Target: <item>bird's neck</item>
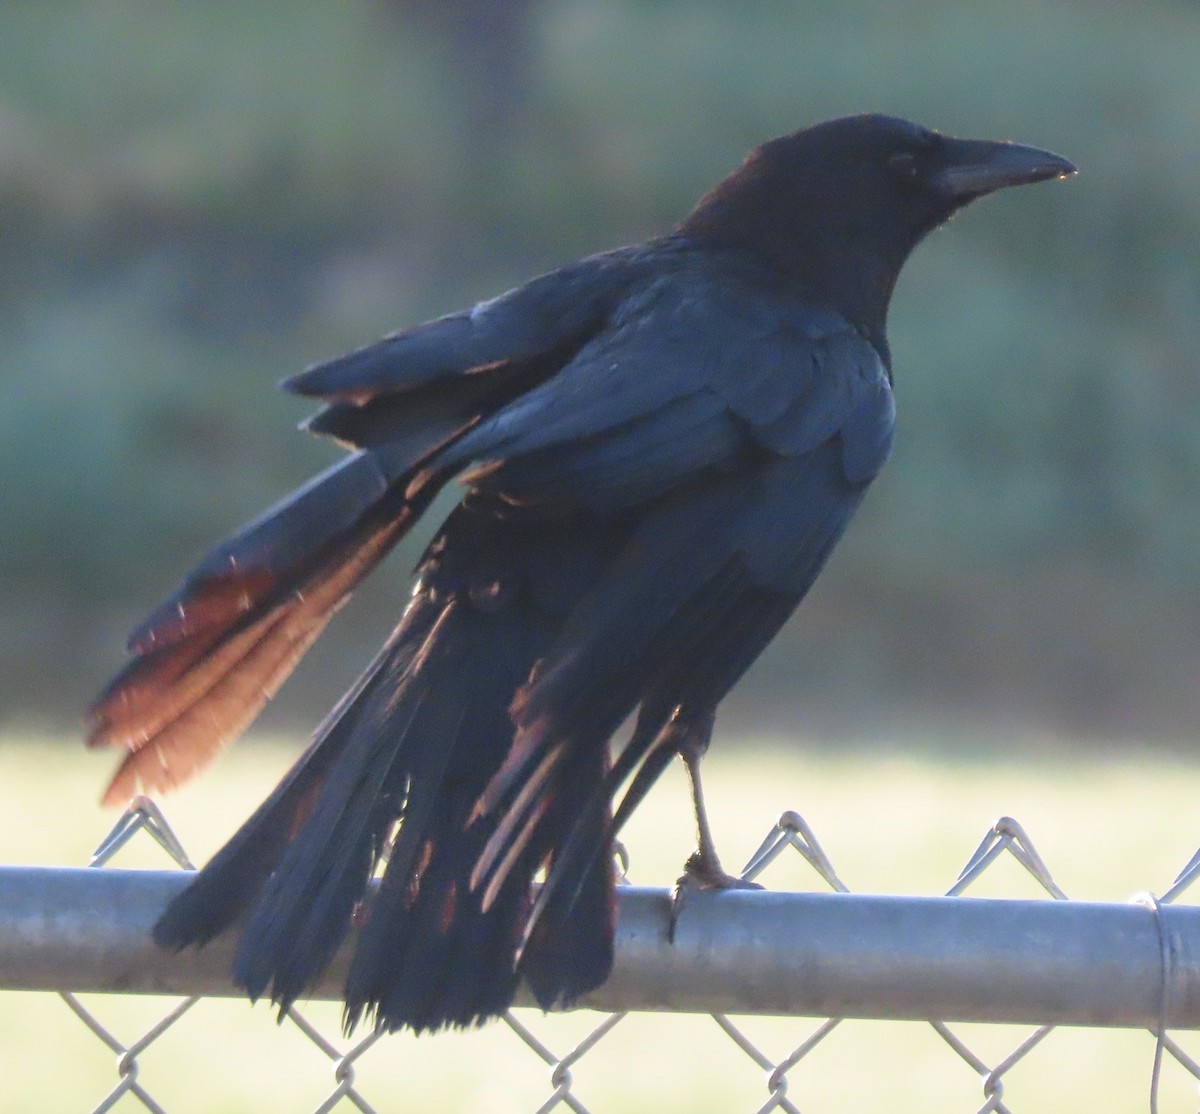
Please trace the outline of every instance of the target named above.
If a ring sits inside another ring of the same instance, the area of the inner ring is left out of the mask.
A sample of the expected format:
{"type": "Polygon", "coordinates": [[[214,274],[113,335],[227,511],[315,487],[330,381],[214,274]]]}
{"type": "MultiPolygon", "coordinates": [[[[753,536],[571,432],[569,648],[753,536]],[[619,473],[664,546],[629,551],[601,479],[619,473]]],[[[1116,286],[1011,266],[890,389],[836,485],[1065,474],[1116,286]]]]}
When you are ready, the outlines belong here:
{"type": "Polygon", "coordinates": [[[715,190],[680,225],[677,232],[693,242],[748,254],[788,279],[805,299],[837,311],[876,347],[887,366],[891,366],[886,331],[888,309],[898,273],[915,244],[891,243],[887,236],[864,235],[864,230],[846,226],[833,219],[811,219],[812,210],[802,205],[781,206],[775,198],[725,197],[715,190]]]}

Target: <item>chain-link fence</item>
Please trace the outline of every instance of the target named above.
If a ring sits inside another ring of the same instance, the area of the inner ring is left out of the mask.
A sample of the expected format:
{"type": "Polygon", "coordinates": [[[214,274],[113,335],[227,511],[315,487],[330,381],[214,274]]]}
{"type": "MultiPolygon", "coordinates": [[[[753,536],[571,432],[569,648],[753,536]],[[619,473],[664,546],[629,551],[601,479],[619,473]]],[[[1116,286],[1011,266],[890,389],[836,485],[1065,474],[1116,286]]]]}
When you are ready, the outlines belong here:
{"type": "MultiPolygon", "coordinates": [[[[622,888],[615,975],[575,1013],[570,1036],[554,1033],[557,1019],[519,1010],[502,1019],[518,1048],[549,1077],[544,1094],[522,1109],[600,1111],[576,1085],[576,1076],[639,1011],[656,1011],[656,1026],[680,1025],[685,1014],[704,1014],[765,1080],[765,1094],[748,1088],[738,1110],[810,1110],[791,1081],[848,1018],[921,1019],[976,1078],[976,1099],[954,1108],[996,1112],[1051,1109],[1033,1100],[1010,1107],[1004,1082],[1061,1024],[1139,1029],[1146,1047],[1145,1102],[1156,1112],[1164,1065],[1178,1077],[1200,1080],[1200,1065],[1168,1031],[1200,1028],[1200,908],[1177,901],[1200,874],[1200,850],[1163,894],[1118,904],[1069,902],[1019,823],[1004,817],[990,828],[944,898],[852,896],[801,816],[789,811],[772,827],[744,869],[744,878],[756,879],[785,853],[802,855],[832,894],[743,891],[688,896],[672,943],[666,941],[667,891],[622,888]],[[1047,895],[1041,901],[962,899],[1003,856],[1015,859],[1047,895]],[[768,1052],[747,1028],[756,1013],[822,1019],[782,1053],[768,1052]],[[977,1027],[956,1022],[1034,1024],[1008,1051],[980,1051],[977,1027]]],[[[219,945],[179,957],[164,956],[148,941],[147,926],[194,866],[155,803],[141,798],[125,813],[92,857],[90,868],[107,867],[132,838],[153,838],[180,870],[173,872],[0,867],[0,987],[58,992],[69,1010],[116,1059],[112,1089],[91,1108],[166,1110],[143,1079],[142,1067],[206,997],[228,995],[228,952],[219,945]],[[141,994],[185,993],[184,998],[136,1036],[117,1036],[118,1026],[103,1020],[105,999],[81,1001],[79,994],[96,991],[141,994]]],[[[429,1108],[393,1092],[370,1093],[358,1072],[368,1052],[410,1037],[369,1034],[350,1041],[292,1008],[280,1022],[295,1027],[330,1074],[303,1109],[379,1111],[429,1108]]],[[[660,1064],[661,1044],[643,1041],[643,1064],[624,1048],[620,1071],[632,1094],[650,1064],[660,1064]]],[[[313,997],[338,997],[337,966],[313,997]]],[[[47,1077],[45,1110],[63,1109],[47,1077]]],[[[1085,1108],[1112,1110],[1101,1092],[1085,1108]]],[[[889,1110],[925,1109],[898,1098],[889,1110]]],[[[189,1109],[209,1110],[202,1096],[189,1109]]],[[[518,1109],[490,1099],[491,1109],[518,1109]]],[[[243,1108],[264,1109],[260,1098],[243,1108]]]]}

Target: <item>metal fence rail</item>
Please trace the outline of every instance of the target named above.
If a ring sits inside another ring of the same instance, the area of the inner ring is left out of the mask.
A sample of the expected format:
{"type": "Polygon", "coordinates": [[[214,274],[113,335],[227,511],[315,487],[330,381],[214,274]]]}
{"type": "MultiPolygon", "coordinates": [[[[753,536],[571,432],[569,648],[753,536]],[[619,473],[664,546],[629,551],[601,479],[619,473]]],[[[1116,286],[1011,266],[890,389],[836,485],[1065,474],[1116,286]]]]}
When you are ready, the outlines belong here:
{"type": "MultiPolygon", "coordinates": [[[[741,890],[689,895],[672,943],[667,942],[669,891],[626,886],[620,894],[616,965],[610,981],[581,1004],[610,1012],[635,1010],[1118,1026],[1200,1028],[1200,907],[944,897],[896,897],[741,890]]],[[[167,901],[188,882],[181,872],[0,867],[0,984],[3,988],[217,996],[237,994],[230,984],[232,940],[174,956],[155,948],[148,931],[167,901]]],[[[346,975],[349,947],[310,997],[338,998],[346,975]]]]}
{"type": "MultiPolygon", "coordinates": [[[[768,1097],[759,1110],[799,1111],[788,1093],[788,1074],[848,1018],[924,1020],[976,1074],[982,1091],[981,1111],[1007,1112],[1003,1080],[1058,1025],[1148,1029],[1156,1036],[1149,1107],[1155,1111],[1159,1069],[1167,1056],[1197,1081],[1200,1067],[1166,1031],[1200,1028],[1200,907],[1172,904],[1200,874],[1200,851],[1163,895],[1120,904],[1068,902],[1018,823],[1006,817],[991,827],[946,897],[892,897],[849,894],[802,817],[787,812],[768,834],[744,872],[752,878],[788,849],[802,854],[834,893],[785,893],[749,890],[687,895],[672,944],[668,942],[669,892],[630,886],[621,887],[615,968],[611,979],[581,1005],[607,1014],[565,1054],[555,1053],[511,1013],[503,1021],[550,1070],[551,1092],[537,1110],[589,1111],[573,1088],[572,1070],[632,1011],[710,1014],[726,1036],[765,1073],[768,1097]],[[827,1018],[783,1058],[765,1054],[729,1014],[777,1014],[827,1018]],[[1010,854],[1037,880],[1050,900],[996,900],[960,896],[1001,856],[1010,854]],[[985,1058],[946,1024],[961,1021],[1020,1023],[1038,1026],[1005,1056],[985,1058]]],[[[168,899],[188,882],[185,872],[102,869],[131,837],[148,833],[187,871],[192,865],[154,803],[143,798],[124,815],[86,868],[0,867],[0,989],[55,991],[116,1058],[117,1082],[94,1110],[133,1105],[164,1112],[139,1078],[140,1058],[203,997],[229,996],[230,940],[175,957],[157,951],[148,930],[168,899]],[[122,1043],[75,995],[81,992],[186,995],[136,1040],[122,1043]]],[[[356,1065],[380,1038],[372,1032],[345,1049],[293,1008],[287,1015],[332,1066],[335,1085],[315,1109],[319,1114],[343,1106],[374,1111],[356,1079],[356,1065]]],[[[338,998],[348,945],[312,998],[338,998]]]]}

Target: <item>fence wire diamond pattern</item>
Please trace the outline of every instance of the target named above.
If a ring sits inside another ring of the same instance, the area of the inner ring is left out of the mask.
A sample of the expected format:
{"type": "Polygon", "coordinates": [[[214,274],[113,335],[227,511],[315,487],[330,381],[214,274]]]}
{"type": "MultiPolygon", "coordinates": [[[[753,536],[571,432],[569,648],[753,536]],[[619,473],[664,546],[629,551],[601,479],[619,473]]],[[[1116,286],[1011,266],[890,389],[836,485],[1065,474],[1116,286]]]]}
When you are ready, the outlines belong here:
{"type": "MultiPolygon", "coordinates": [[[[139,1080],[139,1058],[202,998],[184,998],[132,1042],[126,1044],[70,991],[60,996],[91,1033],[116,1055],[117,1084],[93,1109],[98,1114],[111,1109],[127,1096],[149,1112],[167,1113],[139,1080]]],[[[535,1114],[566,1108],[579,1114],[594,1114],[573,1089],[572,1068],[601,1044],[628,1015],[624,1013],[610,1014],[561,1055],[512,1012],[502,1020],[525,1048],[550,1069],[549,1093],[535,1114]]],[[[1004,855],[1016,860],[1052,901],[1067,900],[1021,824],[1004,816],[990,827],[946,895],[959,896],[975,885],[1004,855]]],[[[765,1074],[767,1095],[757,1114],[776,1111],[800,1114],[801,1108],[789,1094],[789,1075],[840,1025],[840,1018],[830,1018],[821,1023],[786,1056],[774,1060],[725,1014],[712,1014],[711,1018],[721,1032],[765,1074]]],[[[356,1084],[356,1063],[377,1044],[382,1034],[373,1032],[344,1049],[294,1007],[284,1015],[332,1065],[333,1088],[313,1109],[315,1114],[351,1107],[367,1114],[377,1112],[356,1084]]],[[[744,867],[742,878],[753,881],[790,850],[802,857],[825,885],[835,892],[849,892],[809,825],[800,814],[789,810],[778,819],[744,867]]],[[[1055,1025],[1040,1026],[995,1064],[978,1054],[944,1022],[931,1021],[932,1028],[978,1078],[983,1100],[978,1113],[1013,1114],[1004,1100],[1004,1077],[1052,1034],[1055,1025]]],[[[109,864],[124,846],[134,837],[151,838],[180,870],[196,869],[157,805],[145,796],[133,802],[93,854],[89,866],[101,868],[109,864]]],[[[1196,1080],[1200,1080],[1200,1065],[1168,1033],[1152,1033],[1157,1043],[1149,1100],[1152,1114],[1157,1111],[1158,1082],[1163,1056],[1169,1056],[1196,1080]]],[[[1200,876],[1199,850],[1160,898],[1146,895],[1142,901],[1154,910],[1179,898],[1200,876]]],[[[554,1018],[538,1018],[535,1027],[554,1027],[554,1018]]],[[[622,847],[619,860],[623,871],[628,864],[622,847]]],[[[1169,962],[1164,936],[1164,962],[1169,962]]]]}

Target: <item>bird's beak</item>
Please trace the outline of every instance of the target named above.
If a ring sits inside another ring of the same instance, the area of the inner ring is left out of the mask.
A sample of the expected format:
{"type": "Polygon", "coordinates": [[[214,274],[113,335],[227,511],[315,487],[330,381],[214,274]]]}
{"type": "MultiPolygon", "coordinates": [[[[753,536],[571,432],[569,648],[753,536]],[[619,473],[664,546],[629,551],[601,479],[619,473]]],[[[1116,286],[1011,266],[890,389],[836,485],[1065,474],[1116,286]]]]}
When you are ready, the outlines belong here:
{"type": "Polygon", "coordinates": [[[945,165],[935,176],[936,184],[955,200],[968,201],[1002,188],[1033,183],[1053,178],[1067,178],[1076,172],[1075,166],[1060,156],[1044,150],[1012,143],[951,139],[944,150],[945,165]]]}

